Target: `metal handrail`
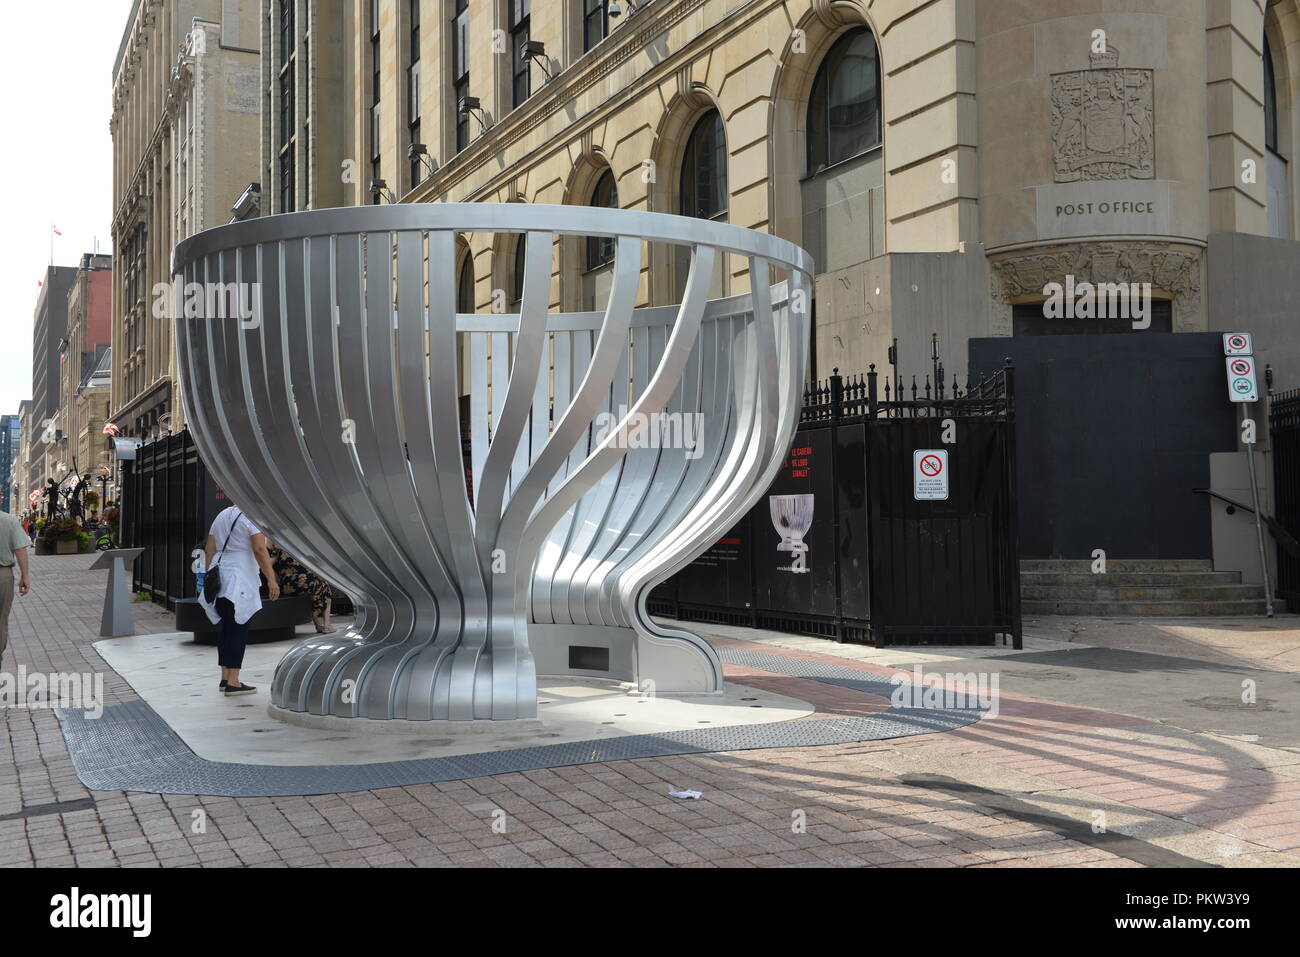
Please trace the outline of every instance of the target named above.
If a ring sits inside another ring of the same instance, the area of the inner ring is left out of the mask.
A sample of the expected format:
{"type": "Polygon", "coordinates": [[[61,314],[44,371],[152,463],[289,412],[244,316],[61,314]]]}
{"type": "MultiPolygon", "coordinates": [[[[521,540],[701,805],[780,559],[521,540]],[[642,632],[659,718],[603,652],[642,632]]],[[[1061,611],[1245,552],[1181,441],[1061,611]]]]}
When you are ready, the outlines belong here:
{"type": "MultiPolygon", "coordinates": [[[[1300,542],[1285,529],[1277,519],[1261,512],[1259,516],[1269,529],[1280,546],[1291,556],[1300,558],[1300,542]]],[[[1233,499],[1213,490],[1204,488],[1193,488],[1192,492],[1205,494],[1254,515],[1255,511],[1251,506],[1233,499]]]]}

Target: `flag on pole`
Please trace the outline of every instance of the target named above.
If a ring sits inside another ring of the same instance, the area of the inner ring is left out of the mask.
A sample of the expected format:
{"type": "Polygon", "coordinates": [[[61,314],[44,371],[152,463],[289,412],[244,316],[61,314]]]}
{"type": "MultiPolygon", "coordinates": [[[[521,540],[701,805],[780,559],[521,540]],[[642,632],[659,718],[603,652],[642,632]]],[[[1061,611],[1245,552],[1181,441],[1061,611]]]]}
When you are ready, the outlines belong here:
{"type": "Polygon", "coordinates": [[[61,236],[62,234],[60,230],[56,227],[52,225],[53,234],[61,236]]]}

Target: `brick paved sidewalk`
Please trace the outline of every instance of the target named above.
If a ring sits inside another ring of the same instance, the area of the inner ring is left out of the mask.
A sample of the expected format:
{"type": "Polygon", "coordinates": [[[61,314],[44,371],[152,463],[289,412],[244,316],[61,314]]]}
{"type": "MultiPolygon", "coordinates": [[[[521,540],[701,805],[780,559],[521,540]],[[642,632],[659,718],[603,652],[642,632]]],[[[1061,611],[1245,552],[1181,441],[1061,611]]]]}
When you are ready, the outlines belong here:
{"type": "MultiPolygon", "coordinates": [[[[0,865],[240,866],[798,866],[1060,866],[1123,867],[1214,864],[1295,866],[1300,859],[1300,755],[1195,734],[1141,719],[1003,694],[999,717],[950,733],[849,745],[632,760],[358,793],[290,798],[222,798],[88,791],[77,780],[52,711],[5,709],[0,739],[0,865]],[[668,787],[700,789],[700,802],[669,799],[668,787]]],[[[136,699],[133,691],[94,652],[105,573],[86,572],[90,555],[34,558],[34,592],[16,603],[5,670],[105,672],[105,705],[136,699]]],[[[824,713],[878,711],[881,701],[830,685],[727,666],[729,678],[804,698],[824,713]]],[[[146,633],[171,632],[171,617],[150,605],[136,605],[137,628],[146,633]]],[[[779,652],[882,673],[886,669],[818,653],[779,652]]]]}

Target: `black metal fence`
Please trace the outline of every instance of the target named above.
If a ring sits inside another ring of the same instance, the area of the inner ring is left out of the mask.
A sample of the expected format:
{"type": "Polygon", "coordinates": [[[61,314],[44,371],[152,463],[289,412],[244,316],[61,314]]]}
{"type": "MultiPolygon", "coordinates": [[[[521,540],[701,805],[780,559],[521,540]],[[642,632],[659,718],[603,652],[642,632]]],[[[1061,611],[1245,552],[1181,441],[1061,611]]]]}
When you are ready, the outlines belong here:
{"type": "Polygon", "coordinates": [[[119,537],[123,547],[141,547],[145,549],[134,564],[133,591],[147,593],[152,600],[173,609],[176,600],[196,596],[192,552],[203,545],[210,524],[220,510],[230,504],[208,473],[187,430],[140,445],[136,460],[123,462],[124,470],[119,537]]]}
{"type": "Polygon", "coordinates": [[[1015,495],[1014,372],[1011,366],[962,390],[956,380],[947,384],[941,364],[921,383],[874,371],[847,379],[836,374],[806,390],[800,426],[786,462],[767,497],[697,561],[654,591],[647,605],[653,613],[700,621],[751,626],[874,644],[988,644],[1001,634],[1022,647],[1015,495]]]}
{"type": "MultiPolygon", "coordinates": [[[[1293,538],[1300,538],[1300,389],[1275,394],[1270,397],[1269,408],[1270,438],[1273,456],[1273,486],[1276,519],[1293,538]]],[[[1300,612],[1300,555],[1278,543],[1276,554],[1277,566],[1276,597],[1285,601],[1287,611],[1300,612]]]]}

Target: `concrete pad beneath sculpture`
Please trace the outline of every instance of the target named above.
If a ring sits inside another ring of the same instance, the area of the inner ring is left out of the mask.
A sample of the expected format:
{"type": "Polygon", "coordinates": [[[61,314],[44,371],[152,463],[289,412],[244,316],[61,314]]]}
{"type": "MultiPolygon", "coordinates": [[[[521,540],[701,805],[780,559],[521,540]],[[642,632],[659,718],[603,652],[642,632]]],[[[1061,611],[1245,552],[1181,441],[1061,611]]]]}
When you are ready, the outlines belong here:
{"type": "MultiPolygon", "coordinates": [[[[538,721],[525,728],[508,721],[489,725],[332,718],[338,725],[324,729],[281,722],[269,713],[266,686],[285,650],[282,646],[249,646],[241,676],[259,689],[259,695],[229,698],[219,694],[213,649],[192,642],[187,632],[114,639],[95,643],[96,652],[153,708],[196,755],[207,760],[271,766],[351,765],[451,756],[625,736],[717,727],[787,722],[815,711],[807,702],[739,685],[725,684],[721,695],[678,697],[631,694],[606,679],[570,678],[538,678],[538,721]]],[[[298,720],[318,717],[295,715],[298,720]]]]}

